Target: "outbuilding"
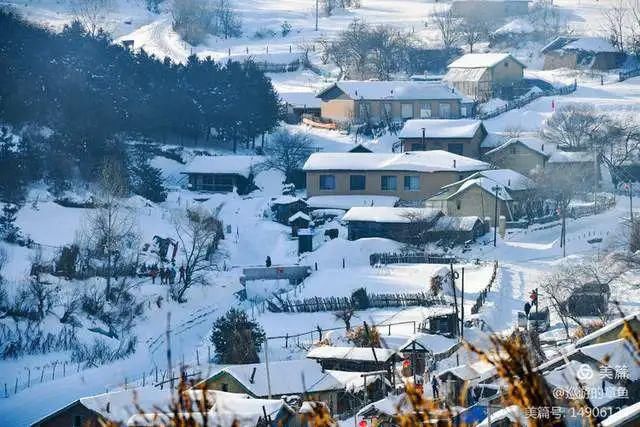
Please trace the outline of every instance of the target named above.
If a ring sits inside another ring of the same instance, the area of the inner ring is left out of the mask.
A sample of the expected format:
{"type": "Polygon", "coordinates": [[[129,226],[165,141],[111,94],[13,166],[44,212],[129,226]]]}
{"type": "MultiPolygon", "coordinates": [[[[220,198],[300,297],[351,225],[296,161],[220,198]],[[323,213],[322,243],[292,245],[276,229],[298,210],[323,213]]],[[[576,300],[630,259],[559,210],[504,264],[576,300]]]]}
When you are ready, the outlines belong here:
{"type": "Polygon", "coordinates": [[[544,47],[541,52],[544,56],[544,61],[543,70],[549,70],[561,68],[578,69],[608,70],[620,67],[626,58],[625,54],[611,44],[611,42],[603,38],[595,37],[558,37],[544,47]]]}
{"type": "Polygon", "coordinates": [[[182,173],[188,176],[188,182],[187,187],[191,190],[195,191],[214,192],[231,192],[235,190],[240,194],[246,194],[254,190],[256,187],[253,181],[256,166],[263,162],[263,158],[258,156],[226,155],[222,156],[197,156],[187,165],[182,173]]]}

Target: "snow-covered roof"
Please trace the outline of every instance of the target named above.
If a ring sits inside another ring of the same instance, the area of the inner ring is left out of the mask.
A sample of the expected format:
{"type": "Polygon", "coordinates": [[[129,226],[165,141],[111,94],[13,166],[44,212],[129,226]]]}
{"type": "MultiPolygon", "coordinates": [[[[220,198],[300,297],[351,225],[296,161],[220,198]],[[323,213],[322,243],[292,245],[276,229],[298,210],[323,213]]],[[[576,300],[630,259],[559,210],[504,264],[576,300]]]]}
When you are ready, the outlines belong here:
{"type": "Polygon", "coordinates": [[[492,423],[501,420],[508,420],[512,423],[516,425],[521,425],[523,426],[528,425],[528,418],[526,414],[516,405],[512,405],[491,413],[490,417],[486,418],[481,422],[479,423],[477,427],[491,427],[492,423]]]}
{"type": "Polygon", "coordinates": [[[504,34],[526,34],[533,33],[535,30],[534,26],[527,20],[520,18],[516,18],[496,30],[493,34],[497,35],[504,34]]]}
{"type": "Polygon", "coordinates": [[[285,102],[295,107],[302,108],[302,107],[313,108],[320,108],[321,104],[321,100],[318,98],[314,92],[278,92],[281,99],[285,102]]]}
{"type": "Polygon", "coordinates": [[[482,220],[477,216],[444,216],[439,218],[431,229],[431,231],[437,232],[458,231],[472,231],[477,222],[482,220]]]}
{"type": "Polygon", "coordinates": [[[311,220],[311,218],[306,214],[303,212],[299,211],[287,219],[289,223],[293,222],[298,219],[302,219],[307,221],[310,222],[311,220]]]}
{"type": "Polygon", "coordinates": [[[482,126],[482,121],[478,120],[468,119],[415,119],[406,121],[398,136],[400,138],[422,138],[422,129],[425,129],[425,138],[472,138],[482,126]]]}
{"type": "Polygon", "coordinates": [[[302,167],[304,171],[369,171],[400,171],[423,172],[456,171],[474,171],[488,169],[489,165],[484,162],[444,151],[439,150],[423,151],[397,153],[313,153],[302,167]]]}
{"type": "Polygon", "coordinates": [[[583,151],[570,152],[568,151],[558,151],[553,152],[549,158],[549,163],[576,163],[593,162],[593,155],[587,152],[583,151]]]}
{"type": "Polygon", "coordinates": [[[627,315],[623,318],[617,319],[607,324],[601,328],[581,338],[576,341],[575,346],[579,348],[590,344],[598,340],[602,336],[611,332],[618,328],[622,328],[624,321],[629,322],[633,320],[640,321],[640,313],[636,313],[627,315]]]}
{"type": "Polygon", "coordinates": [[[314,209],[335,209],[348,210],[354,207],[371,206],[380,206],[393,207],[399,200],[399,198],[394,196],[366,195],[338,195],[334,196],[315,196],[308,199],[307,202],[308,206],[314,209]]]}
{"type": "Polygon", "coordinates": [[[293,196],[287,195],[283,195],[278,197],[271,201],[272,206],[273,205],[279,205],[277,204],[285,205],[301,201],[302,202],[304,202],[304,200],[300,198],[293,196]]]}
{"type": "Polygon", "coordinates": [[[560,49],[565,50],[578,50],[597,53],[598,52],[619,52],[611,43],[611,42],[603,38],[597,37],[582,37],[584,38],[579,38],[567,44],[560,49]]]}
{"type": "Polygon", "coordinates": [[[545,382],[553,388],[567,390],[576,390],[583,386],[588,390],[595,390],[604,387],[605,391],[602,393],[595,393],[589,395],[592,404],[597,407],[602,405],[612,400],[621,395],[618,392],[625,388],[613,384],[613,380],[605,380],[601,377],[599,367],[594,364],[583,363],[576,360],[571,360],[567,363],[560,366],[555,369],[544,373],[545,382]],[[580,374],[578,378],[578,371],[580,374]]]}
{"type": "Polygon", "coordinates": [[[209,425],[218,426],[225,426],[238,425],[241,427],[255,427],[260,419],[265,413],[273,419],[282,411],[285,410],[290,413],[295,413],[283,400],[277,399],[257,399],[249,398],[233,393],[226,393],[222,392],[217,394],[213,405],[209,412],[209,425]]]}
{"type": "Polygon", "coordinates": [[[635,358],[636,348],[626,339],[618,339],[613,341],[589,345],[579,349],[580,352],[597,361],[602,362],[606,361],[606,364],[612,368],[625,366],[628,369],[629,379],[633,381],[640,379],[640,368],[635,358]]]}
{"type": "Polygon", "coordinates": [[[557,145],[543,140],[541,138],[533,136],[522,136],[508,139],[505,143],[487,152],[486,155],[491,155],[499,152],[514,144],[521,144],[534,151],[548,157],[554,152],[557,151],[557,145]]]}
{"type": "Polygon", "coordinates": [[[515,61],[524,66],[522,63],[507,53],[470,53],[464,55],[448,65],[448,69],[455,68],[490,68],[498,64],[508,58],[510,58],[515,61]]]}
{"type": "Polygon", "coordinates": [[[134,414],[138,412],[136,405],[143,410],[148,411],[160,412],[164,410],[169,410],[173,395],[169,389],[162,390],[155,387],[144,387],[117,391],[91,396],[80,398],[78,402],[88,409],[97,413],[113,422],[125,422],[134,414]]]}
{"type": "Polygon", "coordinates": [[[631,421],[637,421],[640,416],[640,402],[637,403],[622,409],[614,413],[599,423],[603,427],[629,426],[631,421]]]}
{"type": "MultiPolygon", "coordinates": [[[[380,376],[370,376],[365,380],[364,372],[353,372],[330,370],[325,371],[342,383],[345,389],[352,391],[359,391],[364,389],[365,385],[369,385],[375,381],[380,379],[380,376]]],[[[386,383],[388,383],[388,379],[383,378],[386,383]]]]}
{"type": "Polygon", "coordinates": [[[491,179],[481,177],[471,179],[463,180],[457,189],[450,187],[446,193],[441,193],[433,197],[433,199],[451,199],[463,193],[474,186],[478,187],[495,196],[496,191],[495,190],[496,184],[499,188],[497,194],[497,196],[500,200],[507,201],[513,200],[511,196],[505,187],[500,185],[491,179]]]}
{"type": "Polygon", "coordinates": [[[454,188],[459,186],[464,182],[482,178],[486,178],[511,191],[521,191],[533,188],[535,184],[531,179],[517,172],[510,169],[488,169],[490,170],[480,171],[475,173],[464,179],[445,186],[442,188],[454,188]]]}
{"type": "Polygon", "coordinates": [[[440,82],[424,81],[411,81],[339,81],[319,92],[318,97],[322,97],[325,93],[334,87],[338,88],[352,99],[377,100],[405,100],[462,99],[463,96],[455,90],[440,82]]]}
{"type": "Polygon", "coordinates": [[[378,362],[385,362],[392,358],[396,353],[394,350],[381,348],[376,348],[372,349],[367,347],[345,347],[323,346],[318,346],[310,350],[307,355],[307,358],[312,359],[336,359],[360,361],[374,362],[376,360],[373,353],[375,352],[378,362]]]}
{"type": "Polygon", "coordinates": [[[183,174],[234,174],[249,177],[254,167],[264,161],[264,157],[256,156],[230,155],[222,155],[218,156],[195,156],[192,160],[185,168],[183,174]]]}
{"type": "Polygon", "coordinates": [[[446,74],[443,79],[448,82],[476,82],[484,80],[489,80],[490,76],[486,68],[450,68],[446,74]]]}
{"type": "Polygon", "coordinates": [[[342,218],[343,221],[363,221],[385,223],[409,223],[417,218],[425,221],[430,222],[442,215],[441,211],[435,209],[421,208],[397,207],[353,207],[342,218]]]}
{"type": "MultiPolygon", "coordinates": [[[[422,347],[427,349],[434,353],[440,353],[449,349],[457,343],[456,339],[446,337],[442,335],[421,333],[417,333],[409,336],[403,335],[393,335],[383,337],[384,345],[399,352],[411,351],[414,340],[419,351],[421,346],[422,347]]],[[[444,274],[448,274],[448,267],[443,266],[439,273],[444,274]]],[[[433,274],[432,277],[436,275],[438,274],[433,274]]]]}
{"type": "Polygon", "coordinates": [[[450,368],[443,371],[438,374],[438,377],[442,378],[445,374],[449,373],[458,378],[466,381],[490,379],[495,374],[496,370],[494,366],[487,362],[483,361],[478,361],[470,364],[465,364],[450,368]]]}
{"type": "MultiPolygon", "coordinates": [[[[321,366],[313,360],[302,359],[300,360],[276,361],[269,364],[271,383],[271,395],[277,395],[298,394],[306,392],[313,392],[342,389],[343,385],[335,378],[323,372],[321,366]]],[[[230,365],[225,367],[209,378],[210,379],[225,372],[233,377],[238,381],[253,395],[259,397],[267,396],[269,392],[267,383],[266,366],[263,362],[254,364],[230,365]],[[253,376],[253,382],[250,381],[255,367],[256,372],[253,376]]]]}

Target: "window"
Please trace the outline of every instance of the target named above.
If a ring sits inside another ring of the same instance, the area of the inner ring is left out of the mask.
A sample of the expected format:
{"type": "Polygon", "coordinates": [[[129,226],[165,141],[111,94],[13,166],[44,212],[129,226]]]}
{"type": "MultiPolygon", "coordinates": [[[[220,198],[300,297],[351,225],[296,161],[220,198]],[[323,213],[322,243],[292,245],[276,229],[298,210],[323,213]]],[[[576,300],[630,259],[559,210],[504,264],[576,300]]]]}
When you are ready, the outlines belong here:
{"type": "Polygon", "coordinates": [[[395,176],[382,176],[381,179],[381,190],[384,191],[396,191],[397,189],[397,177],[395,176]]]}
{"type": "Polygon", "coordinates": [[[202,183],[205,185],[213,185],[214,181],[213,176],[208,174],[202,176],[202,183]]]}
{"type": "Polygon", "coordinates": [[[407,191],[419,191],[420,187],[419,178],[419,176],[404,176],[404,190],[407,191]]]}
{"type": "Polygon", "coordinates": [[[392,118],[393,114],[392,109],[392,104],[390,103],[384,103],[383,106],[383,112],[385,116],[385,118],[392,118]]]}
{"type": "Polygon", "coordinates": [[[223,383],[222,386],[222,391],[224,392],[228,392],[228,390],[229,388],[227,383],[223,383]]]}
{"type": "Polygon", "coordinates": [[[334,190],[336,186],[335,176],[333,175],[320,175],[319,183],[320,189],[321,190],[334,190]]]}
{"type": "Polygon", "coordinates": [[[467,107],[465,106],[461,106],[460,108],[461,112],[461,116],[463,117],[467,117],[467,107]]]}
{"type": "Polygon", "coordinates": [[[413,117],[413,104],[407,104],[409,103],[405,104],[401,104],[401,111],[402,119],[412,119],[413,117]]]}
{"type": "Polygon", "coordinates": [[[447,119],[451,117],[451,105],[447,103],[442,103],[440,104],[439,105],[439,110],[440,118],[445,119],[447,119]]]}
{"type": "Polygon", "coordinates": [[[357,190],[365,190],[366,186],[366,176],[364,175],[350,175],[350,190],[354,191],[357,190]]]}
{"type": "Polygon", "coordinates": [[[463,155],[463,149],[464,147],[462,143],[451,143],[449,144],[448,145],[448,152],[455,154],[462,155],[463,155]]]}
{"type": "Polygon", "coordinates": [[[422,104],[420,108],[420,118],[423,119],[428,119],[432,117],[431,106],[430,104],[422,104]]]}
{"type": "Polygon", "coordinates": [[[506,60],[504,63],[504,67],[506,68],[510,65],[509,64],[506,60]]]}
{"type": "Polygon", "coordinates": [[[73,418],[73,427],[82,427],[83,421],[83,417],[79,415],[75,415],[73,418]]]}
{"type": "Polygon", "coordinates": [[[456,207],[459,211],[461,208],[461,201],[462,200],[458,199],[456,201],[456,207]]]}

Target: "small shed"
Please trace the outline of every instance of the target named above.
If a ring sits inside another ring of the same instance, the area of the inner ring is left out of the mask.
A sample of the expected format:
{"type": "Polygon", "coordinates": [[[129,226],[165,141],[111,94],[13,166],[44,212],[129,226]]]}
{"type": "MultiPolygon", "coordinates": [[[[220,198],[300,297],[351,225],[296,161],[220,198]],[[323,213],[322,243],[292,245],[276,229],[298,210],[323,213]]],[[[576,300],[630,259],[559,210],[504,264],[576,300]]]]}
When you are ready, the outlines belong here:
{"type": "Polygon", "coordinates": [[[352,153],[372,153],[372,150],[371,150],[363,145],[361,144],[357,144],[357,145],[350,149],[349,152],[352,153]]]}
{"type": "Polygon", "coordinates": [[[455,311],[454,312],[438,315],[427,318],[421,325],[421,330],[433,334],[438,334],[453,337],[458,336],[458,322],[455,311]]]}
{"type": "Polygon", "coordinates": [[[315,360],[326,370],[334,370],[352,372],[371,372],[383,370],[387,372],[387,379],[394,383],[393,367],[400,358],[397,352],[394,350],[382,348],[348,347],[320,346],[311,349],[307,355],[307,358],[315,360]]]}
{"type": "Polygon", "coordinates": [[[276,221],[283,224],[287,224],[290,217],[298,212],[308,213],[308,205],[306,201],[298,197],[282,195],[271,201],[270,206],[276,221]]]}
{"type": "Polygon", "coordinates": [[[597,70],[608,70],[620,67],[625,59],[626,55],[611,44],[611,42],[603,38],[595,37],[558,37],[544,47],[541,52],[544,56],[544,62],[543,69],[548,70],[560,68],[578,69],[583,68],[597,70]]]}
{"type": "Polygon", "coordinates": [[[564,304],[569,312],[577,316],[596,316],[600,315],[608,310],[609,299],[611,291],[609,285],[595,282],[588,283],[575,290],[567,299],[564,304]]]}
{"type": "Polygon", "coordinates": [[[408,243],[414,243],[423,239],[428,231],[443,214],[440,210],[421,208],[391,207],[355,207],[351,209],[344,215],[343,219],[348,225],[348,240],[355,240],[363,238],[377,237],[386,238],[408,243]]]}
{"type": "Polygon", "coordinates": [[[288,222],[292,229],[292,236],[297,237],[299,229],[305,229],[309,228],[309,226],[313,224],[310,217],[305,213],[300,211],[288,218],[288,222]]]}
{"type": "Polygon", "coordinates": [[[476,216],[442,216],[437,220],[433,226],[428,232],[431,237],[430,241],[437,241],[441,240],[454,243],[464,243],[470,241],[474,241],[488,232],[489,225],[476,216]]]}
{"type": "Polygon", "coordinates": [[[195,191],[218,192],[231,192],[235,190],[240,194],[246,194],[257,188],[253,182],[255,167],[262,162],[262,158],[258,156],[225,155],[223,156],[197,156],[187,165],[182,173],[188,176],[188,188],[195,191]]]}
{"type": "Polygon", "coordinates": [[[469,364],[465,364],[451,368],[441,372],[437,375],[443,386],[442,395],[450,404],[460,404],[463,392],[470,390],[470,386],[489,381],[496,376],[496,368],[488,362],[483,361],[480,361],[469,364]]]}

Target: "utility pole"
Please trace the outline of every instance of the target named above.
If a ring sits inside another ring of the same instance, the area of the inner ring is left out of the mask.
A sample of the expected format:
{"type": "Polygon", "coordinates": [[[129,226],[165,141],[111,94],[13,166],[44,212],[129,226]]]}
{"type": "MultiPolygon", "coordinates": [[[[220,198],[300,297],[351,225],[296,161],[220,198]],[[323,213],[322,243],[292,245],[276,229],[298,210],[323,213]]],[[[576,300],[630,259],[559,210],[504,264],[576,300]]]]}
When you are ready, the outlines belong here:
{"type": "Polygon", "coordinates": [[[315,29],[316,33],[318,31],[318,27],[319,11],[319,0],[316,0],[316,7],[315,24],[315,29]]]}
{"type": "Polygon", "coordinates": [[[464,337],[464,307],[465,279],[465,271],[464,267],[462,267],[461,272],[461,311],[460,309],[461,317],[461,326],[460,324],[461,332],[461,338],[463,341],[464,337]]]}
{"type": "Polygon", "coordinates": [[[496,247],[497,245],[497,236],[498,214],[498,193],[500,188],[497,184],[493,189],[495,192],[495,196],[494,203],[495,207],[494,212],[494,233],[493,246],[496,247]]]}
{"type": "Polygon", "coordinates": [[[265,359],[266,371],[267,381],[268,395],[268,399],[271,399],[272,396],[271,391],[271,384],[270,377],[269,362],[268,337],[266,337],[265,342],[265,359]]]}
{"type": "Polygon", "coordinates": [[[426,150],[426,141],[425,143],[426,137],[426,132],[425,128],[422,128],[422,133],[421,148],[423,151],[426,150]]]}
{"type": "Polygon", "coordinates": [[[630,181],[628,182],[629,192],[629,202],[630,214],[630,218],[631,226],[633,227],[634,216],[633,213],[633,204],[632,195],[633,197],[632,190],[632,182],[630,181]]]}

